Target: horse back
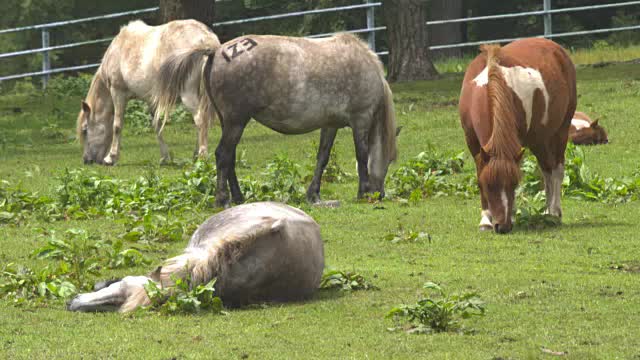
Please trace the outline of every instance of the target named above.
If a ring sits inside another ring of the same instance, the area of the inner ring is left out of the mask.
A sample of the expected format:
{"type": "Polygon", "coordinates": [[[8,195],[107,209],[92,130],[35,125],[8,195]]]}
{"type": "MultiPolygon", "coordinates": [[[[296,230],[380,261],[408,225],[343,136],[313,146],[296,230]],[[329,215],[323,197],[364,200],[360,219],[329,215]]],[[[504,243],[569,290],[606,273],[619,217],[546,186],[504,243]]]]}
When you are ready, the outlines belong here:
{"type": "Polygon", "coordinates": [[[376,108],[384,97],[383,72],[379,59],[357,38],[345,35],[319,40],[292,37],[257,35],[246,35],[227,42],[216,53],[213,68],[209,80],[213,87],[216,105],[226,112],[244,111],[257,120],[277,131],[288,133],[318,128],[319,122],[329,121],[328,126],[341,127],[346,125],[352,114],[376,108]],[[295,123],[287,121],[295,118],[305,120],[295,123]]]}
{"type": "Polygon", "coordinates": [[[171,56],[192,49],[204,46],[215,47],[219,46],[219,41],[216,35],[203,24],[194,20],[177,20],[158,26],[150,26],[139,20],[134,21],[123,27],[108,48],[103,57],[101,69],[102,75],[108,80],[111,85],[130,92],[132,96],[143,97],[147,95],[152,88],[161,64],[171,56]]]}
{"type": "MultiPolygon", "coordinates": [[[[576,105],[576,81],[575,68],[568,55],[562,47],[550,40],[534,38],[519,40],[502,47],[499,54],[499,64],[505,80],[512,91],[516,112],[513,117],[517,124],[520,139],[524,145],[541,138],[547,138],[560,131],[567,131],[576,105]]],[[[472,130],[478,138],[481,145],[485,145],[491,135],[492,122],[489,113],[486,87],[488,82],[488,73],[486,69],[486,54],[480,54],[470,65],[465,75],[460,103],[461,120],[467,134],[472,130]]]]}

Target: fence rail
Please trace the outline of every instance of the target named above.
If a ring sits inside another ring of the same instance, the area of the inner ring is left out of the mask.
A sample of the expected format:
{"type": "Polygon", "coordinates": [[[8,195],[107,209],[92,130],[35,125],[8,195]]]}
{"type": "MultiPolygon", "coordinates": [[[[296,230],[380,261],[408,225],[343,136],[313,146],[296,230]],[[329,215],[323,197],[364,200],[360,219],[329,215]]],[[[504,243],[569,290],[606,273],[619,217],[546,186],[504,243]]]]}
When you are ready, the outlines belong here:
{"type": "MultiPolygon", "coordinates": [[[[0,54],[0,59],[42,53],[42,71],[11,75],[0,77],[0,81],[37,76],[42,76],[43,87],[45,88],[50,74],[81,70],[98,67],[99,63],[51,69],[49,53],[53,51],[107,42],[111,41],[113,37],[52,46],[49,43],[49,29],[76,24],[156,12],[159,8],[153,7],[144,9],[122,12],[84,18],[0,30],[0,35],[10,33],[33,30],[40,30],[42,34],[42,48],[15,51],[0,54]]],[[[428,21],[425,26],[515,18],[529,16],[542,16],[544,23],[544,34],[528,36],[553,38],[636,30],[640,29],[640,24],[628,26],[559,33],[552,33],[552,15],[621,7],[640,5],[640,1],[630,1],[608,4],[552,9],[552,0],[542,0],[542,10],[484,16],[428,21]]],[[[374,17],[375,8],[381,6],[381,2],[375,2],[371,0],[363,0],[362,4],[310,10],[213,23],[212,27],[224,26],[301,16],[355,10],[365,10],[366,16],[366,28],[358,29],[349,29],[345,32],[360,34],[367,34],[369,46],[375,51],[375,32],[387,30],[385,26],[375,26],[374,17]]],[[[479,45],[486,43],[497,43],[514,41],[520,38],[509,38],[430,46],[432,50],[446,49],[479,45]]],[[[318,38],[330,36],[336,33],[309,34],[309,38],[318,38]]],[[[385,51],[376,53],[382,56],[389,54],[385,51]]]]}

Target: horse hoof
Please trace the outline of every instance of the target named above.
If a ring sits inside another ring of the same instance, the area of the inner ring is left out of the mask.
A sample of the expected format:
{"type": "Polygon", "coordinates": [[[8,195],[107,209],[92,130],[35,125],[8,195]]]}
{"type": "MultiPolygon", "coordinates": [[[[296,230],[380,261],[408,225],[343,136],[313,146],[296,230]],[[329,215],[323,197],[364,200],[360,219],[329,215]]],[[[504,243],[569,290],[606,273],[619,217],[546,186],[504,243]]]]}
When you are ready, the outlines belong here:
{"type": "Polygon", "coordinates": [[[115,165],[116,159],[116,157],[111,154],[104,158],[102,164],[107,166],[111,166],[115,165]]]}
{"type": "Polygon", "coordinates": [[[493,231],[493,226],[489,225],[480,225],[479,228],[480,231],[493,231]]]}
{"type": "Polygon", "coordinates": [[[161,158],[160,161],[160,165],[170,165],[172,162],[171,158],[161,158]]]}

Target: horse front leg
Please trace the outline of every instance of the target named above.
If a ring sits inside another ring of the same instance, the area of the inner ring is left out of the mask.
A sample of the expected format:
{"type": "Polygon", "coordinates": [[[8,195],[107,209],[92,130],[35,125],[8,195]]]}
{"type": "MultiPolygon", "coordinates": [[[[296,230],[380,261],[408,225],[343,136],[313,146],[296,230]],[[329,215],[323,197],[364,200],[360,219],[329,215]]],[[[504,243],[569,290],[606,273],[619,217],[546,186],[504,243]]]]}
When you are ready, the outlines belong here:
{"type": "Polygon", "coordinates": [[[564,152],[560,155],[558,155],[553,152],[547,147],[538,151],[539,152],[534,151],[543,174],[544,178],[546,201],[546,209],[545,213],[562,218],[561,200],[562,186],[564,176],[564,152]]]}
{"type": "Polygon", "coordinates": [[[363,198],[365,194],[369,192],[369,183],[368,160],[368,130],[352,128],[353,133],[356,156],[359,179],[358,198],[359,199],[363,198]]]}
{"type": "Polygon", "coordinates": [[[126,108],[127,98],[125,92],[112,87],[110,90],[114,106],[114,113],[113,130],[111,147],[108,155],[105,157],[103,161],[105,165],[114,165],[118,159],[119,155],[121,133],[123,125],[126,108]]]}
{"type": "Polygon", "coordinates": [[[229,207],[229,197],[228,184],[233,192],[234,200],[240,201],[242,196],[235,172],[235,159],[236,149],[249,118],[247,118],[233,123],[227,123],[223,129],[222,135],[218,146],[215,153],[216,157],[217,182],[216,197],[216,205],[220,207],[229,207]]]}
{"type": "Polygon", "coordinates": [[[136,306],[148,305],[149,301],[143,286],[152,280],[145,276],[128,276],[120,280],[109,284],[92,293],[86,293],[80,294],[73,298],[67,305],[67,310],[72,311],[90,312],[109,311],[128,311],[133,310],[136,306]],[[122,307],[126,304],[126,308],[122,307]]]}
{"type": "Polygon", "coordinates": [[[321,131],[320,142],[317,155],[317,162],[313,178],[306,194],[307,201],[312,204],[320,202],[320,188],[322,175],[328,163],[334,142],[338,129],[336,128],[323,128],[321,131]]]}

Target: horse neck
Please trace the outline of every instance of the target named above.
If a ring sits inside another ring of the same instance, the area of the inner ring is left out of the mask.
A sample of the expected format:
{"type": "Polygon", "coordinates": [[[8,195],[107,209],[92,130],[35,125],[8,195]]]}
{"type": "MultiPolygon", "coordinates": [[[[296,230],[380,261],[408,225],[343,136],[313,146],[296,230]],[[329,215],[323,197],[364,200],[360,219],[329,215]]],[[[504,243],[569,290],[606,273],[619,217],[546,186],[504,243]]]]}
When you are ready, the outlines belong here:
{"type": "Polygon", "coordinates": [[[507,84],[502,71],[496,60],[490,59],[488,62],[489,79],[487,89],[490,116],[492,124],[492,134],[487,146],[490,153],[498,159],[515,159],[519,156],[522,146],[519,137],[518,127],[516,122],[517,116],[516,108],[513,97],[512,91],[507,84]]]}
{"type": "Polygon", "coordinates": [[[87,96],[86,100],[98,114],[107,111],[113,111],[113,101],[109,90],[106,83],[101,73],[101,68],[99,68],[91,83],[87,96]]]}

